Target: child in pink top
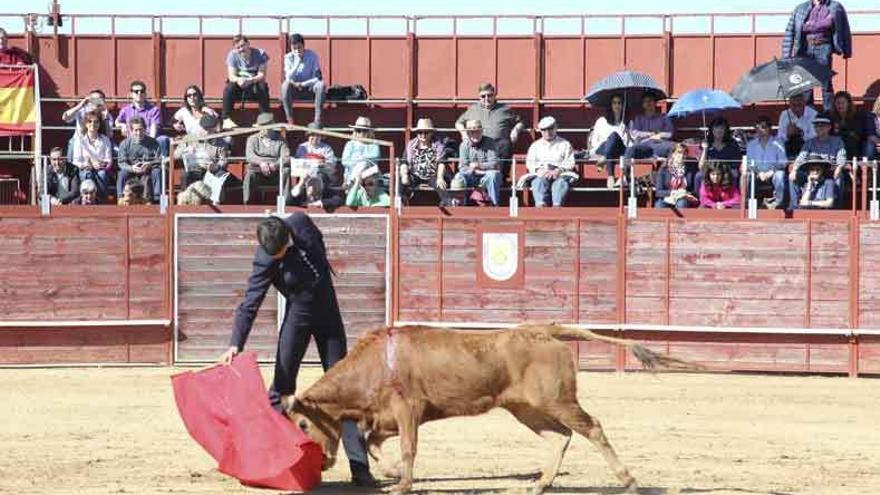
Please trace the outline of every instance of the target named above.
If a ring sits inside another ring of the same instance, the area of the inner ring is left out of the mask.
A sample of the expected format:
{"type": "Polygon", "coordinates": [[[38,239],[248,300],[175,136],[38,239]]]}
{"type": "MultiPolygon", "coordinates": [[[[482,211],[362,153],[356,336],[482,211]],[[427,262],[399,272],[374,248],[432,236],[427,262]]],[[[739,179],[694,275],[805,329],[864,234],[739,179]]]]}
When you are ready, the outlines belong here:
{"type": "Polygon", "coordinates": [[[731,175],[726,167],[722,164],[718,162],[710,162],[706,176],[707,179],[703,181],[699,193],[701,207],[717,209],[735,208],[740,205],[740,193],[737,185],[733,183],[731,175]]]}

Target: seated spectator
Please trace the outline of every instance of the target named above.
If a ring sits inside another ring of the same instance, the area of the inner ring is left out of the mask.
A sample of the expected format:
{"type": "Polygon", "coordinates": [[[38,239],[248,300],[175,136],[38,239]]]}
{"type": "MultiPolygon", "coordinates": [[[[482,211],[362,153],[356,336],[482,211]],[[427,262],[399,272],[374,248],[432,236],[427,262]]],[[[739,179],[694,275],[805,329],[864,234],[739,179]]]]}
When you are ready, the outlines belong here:
{"type": "Polygon", "coordinates": [[[527,153],[526,164],[528,170],[534,177],[531,181],[531,190],[534,197],[536,207],[545,207],[548,202],[552,202],[552,206],[559,207],[563,205],[569,190],[569,181],[577,179],[577,175],[574,171],[575,164],[573,150],[569,141],[557,135],[557,124],[555,118],[549,116],[541,119],[537,125],[542,137],[531,144],[527,153]]]}
{"type": "Polygon", "coordinates": [[[170,141],[168,137],[161,134],[161,111],[159,107],[147,101],[146,96],[147,87],[142,81],[136,80],[130,83],[130,93],[131,103],[123,107],[116,119],[115,124],[125,138],[129,137],[131,129],[130,124],[134,117],[139,117],[145,122],[147,135],[159,143],[161,156],[168,156],[170,141]]]}
{"type": "MultiPolygon", "coordinates": [[[[379,145],[371,143],[366,143],[355,140],[350,140],[346,144],[343,150],[341,162],[344,168],[344,185],[347,189],[349,186],[358,176],[355,170],[356,166],[365,162],[378,163],[380,156],[380,149],[379,145]]],[[[356,120],[354,125],[350,125],[354,137],[367,138],[373,139],[374,135],[371,121],[368,117],[360,116],[356,120]]]]}
{"type": "Polygon", "coordinates": [[[778,124],[777,139],[784,145],[788,159],[793,159],[797,157],[804,143],[809,140],[815,138],[816,132],[812,122],[818,113],[811,107],[806,105],[806,100],[803,93],[789,97],[789,107],[780,114],[778,124]]]}
{"type": "Polygon", "coordinates": [[[803,165],[807,171],[804,182],[800,184],[792,182],[792,202],[791,209],[829,209],[833,207],[836,200],[836,188],[833,180],[827,176],[828,169],[834,164],[824,160],[810,160],[803,165]]]}
{"type": "Polygon", "coordinates": [[[675,130],[671,121],[668,117],[657,112],[656,98],[653,94],[645,93],[641,100],[642,114],[635,117],[628,125],[628,131],[634,143],[627,148],[624,154],[624,160],[623,181],[617,181],[617,185],[627,182],[625,178],[634,159],[665,157],[669,155],[675,144],[671,140],[675,130]]]}
{"type": "Polygon", "coordinates": [[[328,188],[324,186],[323,177],[321,174],[314,174],[306,177],[295,184],[291,189],[291,196],[288,202],[289,205],[304,207],[318,207],[333,211],[332,210],[342,205],[344,201],[340,191],[328,188]]]}
{"type": "Polygon", "coordinates": [[[736,183],[733,179],[730,169],[726,164],[716,161],[711,161],[707,167],[705,179],[700,188],[700,206],[704,208],[722,209],[735,208],[740,206],[740,193],[736,183]]]}
{"type": "MultiPolygon", "coordinates": [[[[286,195],[290,157],[290,153],[288,145],[277,130],[262,129],[256,134],[249,136],[246,143],[246,157],[248,164],[243,186],[243,196],[245,204],[250,204],[255,196],[256,187],[277,186],[283,177],[284,185],[284,190],[279,194],[286,195]]],[[[257,116],[256,125],[262,126],[274,124],[274,116],[270,113],[262,113],[257,116]]]]}
{"type": "Polygon", "coordinates": [[[441,204],[446,204],[448,200],[446,170],[445,166],[446,152],[443,143],[434,136],[435,130],[432,119],[428,118],[420,118],[412,132],[417,136],[407,143],[403,162],[400,167],[400,182],[407,195],[411,196],[414,191],[421,188],[427,188],[435,190],[440,197],[441,204]]]}
{"type": "Polygon", "coordinates": [[[216,116],[216,112],[205,104],[203,93],[200,87],[196,85],[190,85],[185,90],[182,107],[176,111],[172,118],[173,122],[172,126],[177,132],[189,135],[203,135],[205,131],[200,124],[201,117],[208,114],[216,116]]]}
{"type": "Polygon", "coordinates": [[[342,185],[343,175],[332,147],[328,143],[323,142],[322,135],[318,132],[322,127],[318,124],[313,122],[308,124],[307,141],[300,144],[295,153],[295,158],[315,160],[318,172],[323,176],[323,186],[327,188],[340,189],[342,185]]]}
{"type": "Polygon", "coordinates": [[[227,74],[223,98],[223,105],[222,116],[224,129],[239,127],[231,118],[234,102],[238,99],[253,98],[257,100],[261,114],[271,112],[269,101],[269,89],[266,80],[266,70],[269,58],[265,51],[250,47],[248,37],[239,34],[233,37],[233,49],[227,54],[226,61],[227,74]]]}
{"type": "Polygon", "coordinates": [[[97,193],[97,186],[94,180],[88,179],[80,182],[79,197],[78,204],[85,205],[95,205],[99,204],[99,199],[97,193]]]}
{"type": "Polygon", "coordinates": [[[8,34],[6,30],[0,27],[0,65],[29,65],[33,63],[33,59],[29,53],[16,47],[12,47],[9,43],[8,34]]]}
{"type": "Polygon", "coordinates": [[[106,198],[112,186],[112,157],[113,145],[103,130],[104,121],[97,112],[93,111],[85,114],[79,136],[74,138],[73,149],[73,163],[80,171],[80,182],[90,179],[96,182],[99,194],[102,198],[106,198]]]}
{"type": "Polygon", "coordinates": [[[144,197],[144,185],[138,178],[132,178],[126,182],[123,189],[123,194],[117,199],[117,204],[121,206],[128,206],[148,204],[144,197]]]}
{"type": "Polygon", "coordinates": [[[75,106],[62,113],[62,120],[67,123],[74,123],[74,135],[69,141],[67,149],[67,162],[73,162],[73,148],[75,140],[81,135],[85,114],[91,112],[96,112],[100,117],[103,122],[102,131],[108,138],[112,140],[114,127],[112,115],[106,107],[105,96],[102,90],[98,89],[94,89],[75,106]]]}
{"type": "Polygon", "coordinates": [[[129,180],[134,178],[144,183],[145,199],[158,204],[162,189],[161,157],[158,142],[147,134],[146,123],[140,116],[136,116],[127,122],[130,135],[119,146],[118,153],[119,171],[117,179],[117,196],[123,196],[124,186],[129,180]]]}
{"type": "Polygon", "coordinates": [[[281,87],[281,99],[288,124],[294,124],[292,103],[293,99],[302,100],[314,100],[314,122],[318,124],[322,123],[321,116],[326,90],[320,67],[319,56],[312,50],[306,49],[304,37],[297,32],[289,36],[288,43],[290,51],[284,56],[284,81],[281,87]]]}
{"type": "Polygon", "coordinates": [[[381,188],[379,183],[381,174],[377,166],[373,165],[363,168],[361,173],[356,177],[352,186],[349,190],[345,202],[346,206],[355,208],[360,207],[390,207],[390,196],[381,188]]]}
{"type": "Polygon", "coordinates": [[[870,123],[866,146],[866,157],[870,160],[876,160],[880,155],[880,98],[877,98],[874,103],[869,120],[870,123]]]}
{"type": "MultiPolygon", "coordinates": [[[[817,115],[813,122],[816,132],[816,137],[805,142],[796,160],[789,175],[792,191],[796,185],[799,189],[804,183],[807,175],[803,167],[809,160],[822,160],[831,163],[833,167],[833,178],[836,186],[835,199],[840,200],[842,190],[848,183],[851,166],[847,161],[845,145],[840,137],[831,135],[832,124],[828,115],[823,113],[817,115]]],[[[792,203],[794,203],[796,196],[792,193],[792,203]]]]}
{"type": "Polygon", "coordinates": [[[188,186],[188,187],[177,196],[177,205],[183,206],[188,205],[193,205],[212,204],[211,198],[212,194],[211,187],[202,181],[196,181],[188,186]]]}
{"type": "MultiPolygon", "coordinates": [[[[479,93],[479,101],[471,105],[456,121],[455,126],[461,135],[462,142],[467,139],[465,124],[467,120],[479,120],[484,126],[484,134],[495,142],[496,148],[496,153],[504,166],[511,157],[513,146],[516,142],[520,133],[526,128],[519,115],[515,113],[509,106],[497,102],[497,95],[496,88],[491,84],[487,82],[481,84],[478,89],[479,93]]],[[[502,171],[507,167],[503,166],[502,171]]]]}
{"type": "Polygon", "coordinates": [[[461,143],[459,151],[459,168],[457,174],[453,177],[451,189],[458,189],[478,187],[483,189],[493,206],[498,206],[501,186],[503,182],[500,162],[496,153],[496,146],[493,140],[483,135],[482,125],[479,120],[471,119],[465,123],[467,138],[461,143]]]}
{"type": "Polygon", "coordinates": [[[864,157],[870,154],[869,148],[875,148],[874,144],[869,142],[868,135],[874,132],[874,119],[870,114],[857,110],[849,93],[845,91],[838,91],[834,97],[831,118],[833,128],[832,132],[843,140],[848,158],[864,157]]]}
{"type": "Polygon", "coordinates": [[[655,178],[655,208],[669,208],[673,207],[679,209],[689,208],[698,204],[698,199],[689,191],[685,160],[687,155],[686,147],[682,144],[678,144],[673,149],[665,166],[661,168],[655,178]]]}
{"type": "Polygon", "coordinates": [[[695,190],[699,191],[710,161],[719,162],[726,166],[734,183],[739,184],[741,162],[743,154],[733,138],[728,121],[722,117],[717,117],[710,124],[709,129],[702,144],[702,150],[698,166],[699,170],[694,179],[695,190]]]}
{"type": "Polygon", "coordinates": [[[787,166],[787,156],[783,145],[771,135],[770,122],[769,117],[759,116],[755,124],[756,132],[756,137],[747,144],[747,159],[750,165],[754,167],[756,185],[760,183],[772,183],[773,189],[773,196],[765,199],[764,204],[769,209],[774,209],[783,206],[786,183],[785,171],[787,166]]]}
{"type": "MultiPolygon", "coordinates": [[[[220,177],[227,173],[228,158],[231,138],[212,138],[186,143],[175,148],[175,158],[183,160],[184,168],[183,185],[187,186],[195,182],[204,180],[207,173],[220,177]]],[[[215,133],[220,132],[220,119],[215,113],[204,113],[200,118],[196,135],[204,136],[215,133]]]]}
{"type": "Polygon", "coordinates": [[[60,147],[55,147],[50,150],[49,156],[50,168],[47,172],[47,190],[46,192],[49,196],[50,204],[54,205],[75,203],[79,198],[80,180],[79,169],[74,165],[68,162],[65,157],[63,151],[60,147]]]}
{"type": "Polygon", "coordinates": [[[589,153],[590,157],[597,160],[597,168],[601,171],[606,168],[606,162],[610,159],[611,165],[607,167],[608,172],[607,187],[611,189],[614,185],[614,170],[615,162],[625,153],[627,146],[633,144],[626,127],[624,100],[623,95],[616,95],[611,98],[611,106],[607,110],[604,116],[600,117],[596,122],[589,137],[589,153]]]}

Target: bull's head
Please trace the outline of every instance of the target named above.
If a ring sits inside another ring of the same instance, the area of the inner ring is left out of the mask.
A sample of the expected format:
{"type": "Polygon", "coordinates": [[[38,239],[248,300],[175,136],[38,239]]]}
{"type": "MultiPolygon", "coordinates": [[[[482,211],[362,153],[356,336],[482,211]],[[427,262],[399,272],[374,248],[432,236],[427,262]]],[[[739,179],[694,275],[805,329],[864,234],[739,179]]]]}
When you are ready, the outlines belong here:
{"type": "Polygon", "coordinates": [[[340,438],[340,423],[318,407],[305,400],[300,400],[292,395],[282,398],[282,406],[288,417],[299,429],[308,435],[322,448],[323,456],[322,470],[327,470],[335,464],[340,438]]]}

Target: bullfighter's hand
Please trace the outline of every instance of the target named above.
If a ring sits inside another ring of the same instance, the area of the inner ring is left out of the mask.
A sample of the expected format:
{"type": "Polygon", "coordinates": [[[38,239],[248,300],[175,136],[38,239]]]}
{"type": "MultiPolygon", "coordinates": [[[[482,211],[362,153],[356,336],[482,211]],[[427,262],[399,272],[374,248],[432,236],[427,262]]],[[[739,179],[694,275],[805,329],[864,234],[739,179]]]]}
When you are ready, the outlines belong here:
{"type": "Polygon", "coordinates": [[[218,361],[219,363],[226,364],[231,364],[234,356],[238,354],[238,347],[232,346],[223,353],[218,361]]]}

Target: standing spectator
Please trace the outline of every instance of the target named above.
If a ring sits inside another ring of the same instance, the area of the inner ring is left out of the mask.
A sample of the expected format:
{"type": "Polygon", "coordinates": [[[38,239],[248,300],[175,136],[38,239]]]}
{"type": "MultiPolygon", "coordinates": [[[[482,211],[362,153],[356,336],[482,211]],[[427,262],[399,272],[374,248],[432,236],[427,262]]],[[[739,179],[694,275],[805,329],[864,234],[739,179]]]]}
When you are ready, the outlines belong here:
{"type": "Polygon", "coordinates": [[[226,56],[227,79],[224,91],[222,116],[224,129],[230,129],[238,126],[231,117],[234,103],[236,99],[255,98],[258,102],[260,113],[267,113],[271,111],[269,103],[269,89],[266,80],[266,68],[270,57],[263,50],[251,47],[247,37],[239,34],[233,37],[233,48],[226,56]]]}
{"type": "Polygon", "coordinates": [[[869,120],[869,129],[866,146],[866,152],[865,156],[870,160],[877,159],[880,155],[880,98],[877,98],[874,103],[869,120]]]}
{"type": "Polygon", "coordinates": [[[446,204],[448,199],[446,170],[445,166],[446,154],[444,146],[439,139],[434,138],[435,129],[431,118],[419,118],[413,132],[416,136],[407,143],[404,160],[400,167],[400,181],[407,194],[411,196],[412,192],[420,188],[425,187],[435,190],[440,198],[442,204],[446,204]]]}
{"type": "Polygon", "coordinates": [[[318,124],[313,122],[308,124],[307,141],[300,144],[295,153],[295,158],[315,160],[318,165],[318,173],[322,175],[323,183],[324,188],[337,189],[341,188],[343,175],[332,147],[328,143],[323,142],[322,135],[318,132],[322,127],[318,124]]]}
{"type": "Polygon", "coordinates": [[[142,81],[136,80],[130,83],[130,91],[131,103],[122,108],[116,119],[115,125],[121,131],[123,136],[127,138],[130,134],[130,123],[134,117],[139,117],[145,122],[147,135],[159,142],[161,156],[168,156],[168,153],[170,141],[168,137],[160,134],[161,129],[161,111],[159,107],[147,101],[146,96],[147,87],[142,81]]]}
{"type": "MultiPolygon", "coordinates": [[[[378,163],[380,156],[380,149],[378,144],[370,143],[366,143],[356,140],[350,140],[346,144],[343,150],[341,162],[344,168],[344,184],[346,188],[360,176],[355,169],[359,164],[368,163],[378,163]]],[[[356,119],[355,124],[349,126],[352,130],[353,136],[363,138],[373,138],[374,134],[371,121],[368,117],[360,116],[356,119]]]]}
{"type": "Polygon", "coordinates": [[[800,188],[806,179],[806,173],[802,167],[810,160],[821,160],[826,161],[834,167],[833,176],[835,183],[839,188],[835,195],[836,200],[840,198],[840,189],[845,183],[848,173],[843,173],[851,168],[847,161],[846,151],[844,142],[837,136],[831,135],[832,124],[827,114],[819,114],[813,121],[818,136],[806,142],[797,158],[788,179],[791,181],[792,195],[791,207],[795,207],[794,203],[798,197],[794,192],[796,187],[800,188]]]}
{"type": "Polygon", "coordinates": [[[870,144],[868,138],[874,129],[874,118],[870,114],[857,110],[849,93],[845,91],[839,91],[834,96],[833,110],[831,112],[831,119],[833,128],[832,132],[843,140],[848,158],[868,156],[870,144]]]}
{"type": "Polygon", "coordinates": [[[145,199],[157,203],[162,190],[161,157],[158,142],[147,134],[146,124],[141,116],[134,116],[128,121],[129,135],[119,146],[118,153],[118,159],[120,168],[117,180],[117,196],[123,196],[124,186],[130,179],[135,178],[144,183],[145,199]]]}
{"type": "Polygon", "coordinates": [[[373,165],[364,169],[356,178],[347,195],[345,204],[349,207],[390,207],[390,197],[386,192],[381,189],[379,184],[380,172],[377,166],[373,165]]]}
{"type": "Polygon", "coordinates": [[[467,138],[461,143],[459,153],[459,169],[452,182],[452,189],[478,187],[483,188],[493,206],[498,206],[501,186],[503,180],[500,163],[496,151],[496,146],[493,140],[483,135],[483,130],[481,122],[473,118],[465,123],[467,138]]]}
{"type": "Polygon", "coordinates": [[[829,209],[833,207],[837,199],[837,194],[834,181],[827,176],[827,170],[833,163],[823,160],[812,160],[805,163],[807,171],[803,184],[792,183],[792,202],[791,209],[801,208],[806,209],[829,209]]]}
{"type": "Polygon", "coordinates": [[[99,204],[99,199],[97,193],[97,185],[93,180],[89,179],[81,182],[79,190],[79,199],[78,204],[85,205],[94,205],[99,204]]]}
{"type": "Polygon", "coordinates": [[[552,202],[552,206],[559,207],[563,205],[569,190],[569,181],[577,178],[574,168],[575,164],[573,150],[569,141],[557,135],[557,123],[554,117],[549,116],[541,119],[537,125],[542,137],[531,144],[527,153],[526,164],[530,173],[535,174],[531,184],[531,189],[535,199],[535,207],[546,207],[548,200],[552,202]]]}
{"type": "Polygon", "coordinates": [[[59,147],[55,147],[50,150],[49,156],[50,168],[47,175],[47,195],[48,193],[51,205],[68,204],[75,202],[79,199],[80,179],[79,169],[74,165],[68,162],[65,158],[63,150],[59,147]]]}
{"type": "Polygon", "coordinates": [[[773,183],[773,198],[765,198],[764,204],[769,209],[774,209],[783,205],[786,184],[785,171],[787,164],[787,157],[783,145],[771,135],[770,120],[768,116],[759,116],[755,125],[757,136],[747,144],[747,160],[754,167],[755,183],[773,183]]]}
{"type": "MultiPolygon", "coordinates": [[[[278,185],[280,180],[285,182],[284,190],[279,193],[286,195],[286,184],[288,179],[290,152],[288,145],[277,130],[260,129],[259,133],[251,135],[246,141],[246,157],[248,164],[243,186],[243,198],[245,204],[250,204],[258,187],[278,185]]],[[[270,113],[262,113],[257,116],[256,125],[261,126],[274,124],[274,116],[270,113]]]]}
{"type": "MultiPolygon", "coordinates": [[[[782,58],[796,57],[801,56],[810,58],[831,70],[833,53],[839,54],[847,60],[852,54],[852,39],[846,11],[840,2],[833,0],[807,0],[797,6],[791,15],[783,37],[782,48],[782,58]]],[[[833,90],[831,76],[823,87],[823,105],[826,111],[831,110],[833,90]]]]}
{"type": "Polygon", "coordinates": [[[695,177],[694,182],[695,189],[699,191],[703,179],[707,171],[709,161],[720,162],[727,167],[732,181],[739,185],[739,173],[742,156],[742,152],[733,138],[728,121],[722,117],[717,117],[710,124],[709,129],[702,144],[702,151],[698,166],[699,170],[695,177]]]}
{"type": "Polygon", "coordinates": [[[7,31],[0,27],[0,65],[29,65],[33,63],[31,55],[27,52],[16,47],[10,46],[7,31]]]}
{"type": "Polygon", "coordinates": [[[173,117],[173,127],[177,132],[189,135],[200,135],[206,131],[200,126],[200,120],[203,116],[208,114],[216,116],[216,112],[205,104],[203,93],[200,87],[196,85],[190,85],[185,90],[182,107],[176,111],[173,117]]]}
{"type": "Polygon", "coordinates": [[[617,181],[617,185],[626,182],[625,178],[629,168],[632,164],[633,159],[668,157],[675,144],[671,140],[675,130],[671,120],[663,114],[658,113],[656,105],[657,101],[653,94],[645,93],[641,100],[642,114],[635,117],[628,125],[628,131],[634,143],[627,148],[624,154],[624,169],[622,173],[623,180],[617,181]]]}
{"type": "Polygon", "coordinates": [[[144,184],[136,178],[131,178],[124,184],[123,193],[117,200],[117,204],[121,206],[128,206],[148,204],[144,197],[144,184]]]}
{"type": "Polygon", "coordinates": [[[740,205],[740,193],[736,183],[733,178],[729,168],[724,163],[713,161],[707,167],[706,179],[702,184],[700,188],[700,206],[704,208],[723,209],[734,208],[740,205]]]}
{"type": "Polygon", "coordinates": [[[455,126],[461,135],[462,141],[467,139],[465,124],[467,120],[479,120],[484,128],[484,134],[495,142],[497,155],[503,161],[505,169],[512,154],[512,148],[518,139],[519,134],[526,128],[520,116],[513,112],[508,106],[497,102],[497,95],[495,87],[488,82],[480,85],[478,89],[480,101],[471,105],[457,120],[455,126]]]}
{"type": "Polygon", "coordinates": [[[777,139],[784,145],[788,159],[795,159],[806,141],[813,139],[817,135],[813,123],[818,111],[807,105],[804,96],[800,94],[789,98],[789,106],[780,115],[778,125],[777,139]]]}
{"type": "Polygon", "coordinates": [[[669,208],[673,207],[679,209],[687,208],[695,205],[700,201],[688,189],[688,184],[685,161],[687,153],[684,144],[677,144],[673,149],[665,166],[661,168],[655,178],[655,208],[669,208]]]}
{"type": "Polygon", "coordinates": [[[112,186],[112,144],[103,129],[104,121],[96,111],[86,113],[83,118],[79,136],[74,138],[73,151],[73,163],[80,171],[80,182],[90,179],[97,184],[99,194],[102,198],[106,198],[109,190],[112,186]]]}
{"type": "Polygon", "coordinates": [[[605,114],[596,121],[589,137],[589,155],[597,159],[597,168],[601,171],[606,168],[606,162],[610,159],[611,165],[607,167],[608,172],[607,187],[611,189],[614,185],[614,162],[622,156],[628,146],[632,144],[632,140],[626,128],[624,98],[620,95],[616,95],[611,98],[610,105],[605,114]]]}
{"type": "Polygon", "coordinates": [[[110,140],[114,137],[112,133],[114,127],[112,115],[106,107],[104,91],[97,89],[93,89],[79,102],[73,107],[62,113],[62,120],[68,123],[74,123],[74,136],[69,140],[67,148],[67,162],[73,162],[73,147],[76,140],[81,134],[85,114],[91,112],[97,112],[103,122],[102,128],[104,133],[110,140]]]}
{"type": "Polygon", "coordinates": [[[318,55],[312,50],[306,49],[304,37],[297,32],[289,36],[289,51],[284,58],[284,80],[281,87],[281,99],[288,124],[294,124],[292,103],[293,99],[306,100],[314,99],[314,122],[320,124],[326,88],[322,76],[318,55]]]}

